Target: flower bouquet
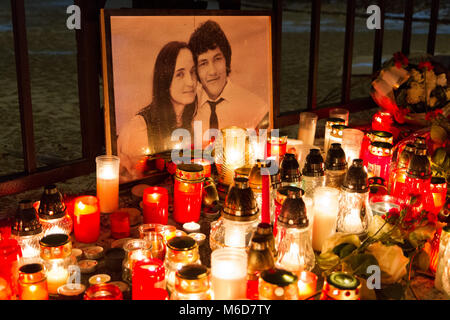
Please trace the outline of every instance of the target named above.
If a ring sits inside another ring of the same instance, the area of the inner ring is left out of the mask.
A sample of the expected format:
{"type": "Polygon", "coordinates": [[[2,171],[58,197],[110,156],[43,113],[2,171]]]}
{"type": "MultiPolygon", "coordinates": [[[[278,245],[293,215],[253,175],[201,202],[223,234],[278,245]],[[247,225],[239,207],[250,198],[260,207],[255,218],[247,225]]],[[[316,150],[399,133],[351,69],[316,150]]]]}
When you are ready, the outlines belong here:
{"type": "Polygon", "coordinates": [[[399,123],[409,123],[424,126],[430,125],[430,120],[427,116],[430,112],[442,114],[446,118],[450,113],[450,87],[447,80],[449,75],[447,70],[433,57],[428,55],[409,58],[399,52],[394,54],[393,58],[383,64],[383,66],[372,83],[371,95],[375,102],[383,109],[393,114],[395,119],[399,123]]]}
{"type": "MultiPolygon", "coordinates": [[[[373,266],[379,266],[381,279],[378,288],[375,280],[375,290],[365,290],[362,294],[363,299],[403,299],[416,270],[428,271],[430,260],[422,257],[425,248],[434,237],[436,230],[440,229],[444,224],[438,221],[438,215],[424,209],[424,199],[419,195],[412,195],[399,209],[393,208],[384,216],[375,215],[370,225],[367,238],[363,241],[356,235],[336,233],[324,242],[321,253],[317,258],[317,262],[325,276],[334,271],[343,271],[353,274],[362,281],[372,282],[372,274],[373,266]]],[[[367,284],[362,286],[367,289],[367,284]]]]}

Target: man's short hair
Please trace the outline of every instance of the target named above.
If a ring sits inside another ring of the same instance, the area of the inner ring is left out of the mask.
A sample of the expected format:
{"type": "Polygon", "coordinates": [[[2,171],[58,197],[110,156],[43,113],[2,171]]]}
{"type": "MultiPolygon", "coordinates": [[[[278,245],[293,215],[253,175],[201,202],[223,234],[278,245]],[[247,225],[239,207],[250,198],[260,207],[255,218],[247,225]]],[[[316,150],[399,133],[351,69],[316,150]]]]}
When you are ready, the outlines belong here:
{"type": "Polygon", "coordinates": [[[198,56],[210,50],[215,50],[218,46],[225,58],[226,62],[227,76],[231,70],[231,47],[229,42],[225,34],[216,21],[208,20],[200,25],[192,34],[190,37],[189,44],[188,44],[191,49],[193,53],[196,64],[198,63],[198,56]]]}

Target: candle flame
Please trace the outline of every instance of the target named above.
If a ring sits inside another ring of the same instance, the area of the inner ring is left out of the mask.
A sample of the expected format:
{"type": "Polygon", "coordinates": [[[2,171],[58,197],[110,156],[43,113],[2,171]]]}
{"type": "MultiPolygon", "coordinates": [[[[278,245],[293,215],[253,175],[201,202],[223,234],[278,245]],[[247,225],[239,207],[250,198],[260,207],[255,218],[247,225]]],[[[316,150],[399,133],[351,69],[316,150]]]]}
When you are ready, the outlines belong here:
{"type": "Polygon", "coordinates": [[[80,200],[77,205],[80,210],[84,210],[86,206],[85,207],[85,203],[84,205],[80,200]]]}

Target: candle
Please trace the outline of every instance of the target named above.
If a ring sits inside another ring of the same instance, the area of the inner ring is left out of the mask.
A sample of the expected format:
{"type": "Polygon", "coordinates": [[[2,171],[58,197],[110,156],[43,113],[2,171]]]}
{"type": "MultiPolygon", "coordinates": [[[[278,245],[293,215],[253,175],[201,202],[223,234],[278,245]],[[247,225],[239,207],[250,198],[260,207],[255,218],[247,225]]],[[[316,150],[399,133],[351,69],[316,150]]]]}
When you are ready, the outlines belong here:
{"type": "Polygon", "coordinates": [[[124,211],[116,211],[110,215],[111,229],[111,234],[112,238],[116,239],[125,238],[130,236],[130,225],[129,216],[128,212],[124,211]]]}
{"type": "Polygon", "coordinates": [[[69,283],[62,286],[58,288],[58,294],[64,298],[66,300],[81,300],[85,291],[86,287],[82,284],[73,283],[69,283]]]}
{"type": "Polygon", "coordinates": [[[316,290],[318,276],[313,273],[308,271],[302,271],[299,276],[298,281],[299,300],[304,300],[310,297],[314,294],[316,290]]]}
{"type": "Polygon", "coordinates": [[[183,228],[186,232],[190,233],[197,232],[200,230],[200,225],[198,223],[192,222],[188,222],[183,224],[183,228]]]}
{"type": "Polygon", "coordinates": [[[212,252],[211,259],[211,271],[212,275],[211,284],[213,296],[214,300],[228,300],[245,299],[246,297],[247,258],[247,254],[245,250],[233,248],[221,248],[212,252]]]}
{"type": "Polygon", "coordinates": [[[84,274],[90,273],[94,272],[98,264],[99,263],[95,260],[91,260],[87,259],[85,260],[80,260],[78,263],[78,267],[80,268],[80,272],[84,274]]]}
{"type": "Polygon", "coordinates": [[[91,246],[93,247],[88,247],[84,249],[83,250],[84,254],[87,259],[98,259],[102,257],[103,255],[103,248],[99,246],[91,246]]]}
{"type": "Polygon", "coordinates": [[[111,277],[107,274],[96,274],[98,275],[91,276],[89,279],[89,284],[92,285],[101,284],[109,282],[111,279],[111,277]]]}
{"type": "Polygon", "coordinates": [[[111,213],[117,210],[119,206],[119,165],[120,161],[119,157],[115,156],[100,156],[96,158],[97,170],[97,195],[99,202],[100,212],[105,213],[111,213]]]}
{"type": "Polygon", "coordinates": [[[323,242],[330,236],[335,233],[336,227],[336,221],[339,210],[339,190],[334,188],[326,187],[320,187],[315,190],[313,198],[314,204],[314,213],[313,236],[313,249],[317,251],[321,251],[323,242]]]}
{"type": "Polygon", "coordinates": [[[345,120],[344,120],[340,118],[328,118],[326,122],[325,128],[324,143],[324,153],[326,154],[330,145],[330,136],[332,132],[332,126],[334,125],[341,124],[345,124],[345,120]]]}
{"type": "Polygon", "coordinates": [[[392,115],[388,112],[379,111],[373,116],[371,126],[373,131],[374,130],[392,132],[392,128],[393,120],[392,115]]]}
{"type": "Polygon", "coordinates": [[[194,221],[194,222],[199,221],[202,203],[203,187],[203,183],[204,179],[202,166],[197,164],[181,164],[177,166],[175,177],[174,190],[174,205],[173,218],[178,223],[182,223],[194,221]]]}
{"type": "Polygon", "coordinates": [[[362,232],[363,231],[363,227],[362,222],[360,216],[360,210],[358,209],[351,209],[350,213],[344,216],[343,226],[343,230],[347,233],[352,233],[357,234],[362,232]]]}
{"type": "Polygon", "coordinates": [[[96,242],[99,236],[100,230],[100,213],[98,207],[98,201],[96,197],[92,196],[82,196],[75,199],[74,216],[75,219],[74,224],[74,232],[76,241],[86,243],[91,243],[96,242]]]}
{"type": "Polygon", "coordinates": [[[221,130],[222,134],[222,146],[216,146],[216,150],[221,150],[215,154],[216,159],[215,160],[217,169],[219,173],[219,182],[225,185],[229,186],[233,184],[234,172],[235,170],[248,164],[246,158],[249,147],[248,148],[247,134],[244,129],[236,127],[229,127],[221,130]]]}
{"type": "Polygon", "coordinates": [[[202,233],[189,233],[188,236],[192,237],[197,243],[199,246],[203,244],[206,239],[206,235],[202,233]]]}
{"type": "Polygon", "coordinates": [[[272,156],[276,157],[278,163],[282,157],[283,157],[286,152],[287,148],[287,136],[275,137],[270,136],[269,138],[268,136],[267,147],[267,157],[272,157],[272,156]]]}
{"type": "Polygon", "coordinates": [[[318,118],[317,114],[316,114],[312,112],[301,112],[300,115],[298,135],[298,139],[302,141],[303,141],[304,144],[309,145],[313,145],[315,136],[317,120],[318,118]]]}
{"type": "Polygon", "coordinates": [[[351,128],[346,128],[343,130],[342,141],[342,148],[345,153],[348,166],[350,166],[354,159],[358,159],[360,155],[361,147],[362,142],[364,137],[364,132],[360,130],[351,128]]]}
{"type": "Polygon", "coordinates": [[[161,225],[156,227],[156,231],[162,235],[164,239],[164,240],[167,244],[168,241],[176,236],[176,232],[177,230],[175,226],[169,225],[161,225]]]}
{"type": "Polygon", "coordinates": [[[159,290],[155,289],[165,289],[165,269],[161,260],[157,259],[148,259],[141,261],[137,262],[134,267],[132,277],[132,300],[159,300],[159,290]]]}
{"type": "Polygon", "coordinates": [[[371,197],[369,200],[370,208],[372,212],[373,215],[384,216],[382,215],[387,215],[389,211],[393,208],[395,208],[400,212],[401,209],[399,200],[395,197],[390,195],[378,195],[371,197]]]}
{"type": "Polygon", "coordinates": [[[160,187],[149,187],[144,190],[143,199],[143,213],[144,223],[147,224],[154,223],[166,225],[168,222],[168,192],[166,188],[160,187]]]}
{"type": "Polygon", "coordinates": [[[43,265],[38,263],[33,263],[31,264],[26,264],[20,267],[19,272],[18,280],[19,288],[19,300],[48,300],[48,291],[46,278],[45,274],[43,270],[43,265]]]}
{"type": "Polygon", "coordinates": [[[55,268],[51,268],[50,270],[47,270],[47,282],[49,295],[50,294],[56,295],[58,292],[58,288],[63,285],[66,284],[69,277],[69,273],[67,269],[63,267],[59,267],[55,268]]]}
{"type": "Polygon", "coordinates": [[[192,162],[196,164],[202,165],[203,169],[203,176],[206,178],[211,176],[211,162],[205,159],[193,159],[193,161],[192,162]]]}
{"type": "MultiPolygon", "coordinates": [[[[270,177],[268,173],[269,172],[262,172],[268,174],[262,174],[262,194],[261,215],[261,222],[264,223],[271,223],[270,210],[270,177]]],[[[262,167],[261,170],[265,170],[262,167]]]]}

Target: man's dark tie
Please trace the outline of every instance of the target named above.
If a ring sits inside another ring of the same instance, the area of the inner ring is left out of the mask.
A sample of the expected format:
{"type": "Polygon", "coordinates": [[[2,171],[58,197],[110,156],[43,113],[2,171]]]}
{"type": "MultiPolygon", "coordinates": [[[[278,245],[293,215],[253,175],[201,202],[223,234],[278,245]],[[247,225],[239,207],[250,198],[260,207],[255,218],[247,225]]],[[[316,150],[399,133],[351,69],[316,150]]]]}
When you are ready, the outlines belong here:
{"type": "Polygon", "coordinates": [[[211,109],[210,120],[209,122],[210,128],[214,128],[217,129],[219,128],[218,123],[218,119],[216,111],[216,106],[225,99],[221,98],[215,102],[213,101],[208,101],[209,104],[211,109]]]}

